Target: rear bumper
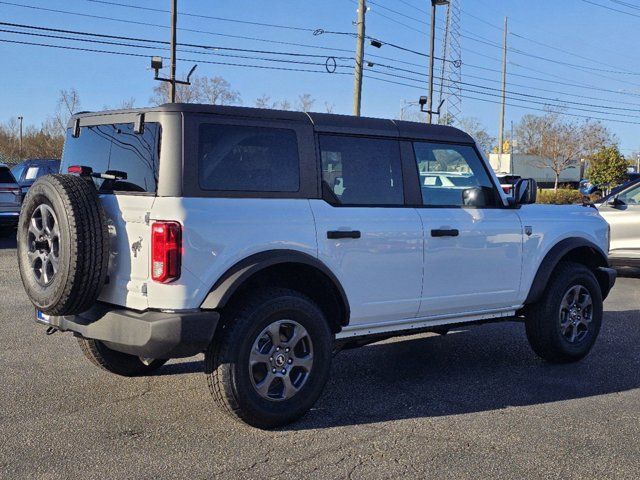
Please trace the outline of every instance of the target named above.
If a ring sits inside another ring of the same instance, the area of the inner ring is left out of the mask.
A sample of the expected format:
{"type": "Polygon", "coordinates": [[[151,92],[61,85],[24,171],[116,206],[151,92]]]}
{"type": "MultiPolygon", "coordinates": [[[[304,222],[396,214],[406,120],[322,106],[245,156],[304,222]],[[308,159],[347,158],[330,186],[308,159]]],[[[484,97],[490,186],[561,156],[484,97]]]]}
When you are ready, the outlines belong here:
{"type": "Polygon", "coordinates": [[[102,341],[110,348],[117,351],[141,357],[158,359],[186,357],[203,352],[211,342],[219,319],[219,314],[213,311],[167,312],[154,311],[140,312],[117,308],[104,304],[97,304],[82,315],[50,317],[50,325],[61,331],[71,331],[83,337],[102,341]]]}

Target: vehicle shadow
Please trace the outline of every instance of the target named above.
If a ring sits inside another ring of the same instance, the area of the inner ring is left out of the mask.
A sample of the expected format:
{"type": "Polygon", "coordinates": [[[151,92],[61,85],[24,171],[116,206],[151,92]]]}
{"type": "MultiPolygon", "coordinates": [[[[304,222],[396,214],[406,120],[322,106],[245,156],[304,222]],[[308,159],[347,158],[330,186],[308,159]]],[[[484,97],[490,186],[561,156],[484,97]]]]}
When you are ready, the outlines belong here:
{"type": "Polygon", "coordinates": [[[302,430],[361,424],[371,424],[393,420],[454,415],[488,411],[589,397],[640,388],[637,360],[640,350],[640,311],[607,312],[601,334],[591,354],[578,364],[552,365],[541,361],[529,348],[523,326],[516,323],[502,323],[453,331],[443,337],[429,335],[407,340],[399,339],[343,352],[335,357],[329,382],[324,394],[309,414],[284,430],[302,430]]]}
{"type": "Polygon", "coordinates": [[[622,267],[617,269],[618,277],[629,278],[640,278],[640,268],[628,267],[622,267]]]}
{"type": "Polygon", "coordinates": [[[10,228],[2,227],[0,230],[0,249],[16,249],[16,231],[14,228],[10,228]]]}

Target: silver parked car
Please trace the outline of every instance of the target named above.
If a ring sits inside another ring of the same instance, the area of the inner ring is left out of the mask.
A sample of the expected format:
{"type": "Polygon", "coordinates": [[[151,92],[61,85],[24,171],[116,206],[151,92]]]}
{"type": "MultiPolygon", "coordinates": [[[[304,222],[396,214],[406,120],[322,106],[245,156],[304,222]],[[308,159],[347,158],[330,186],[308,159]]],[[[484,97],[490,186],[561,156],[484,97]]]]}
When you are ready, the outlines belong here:
{"type": "Polygon", "coordinates": [[[611,234],[609,258],[611,264],[615,266],[633,266],[640,267],[640,183],[632,183],[627,188],[605,198],[598,206],[601,216],[610,224],[611,234]]]}
{"type": "Polygon", "coordinates": [[[11,226],[15,226],[17,223],[21,207],[22,195],[20,187],[15,179],[8,166],[4,164],[0,164],[0,227],[11,226]]]}

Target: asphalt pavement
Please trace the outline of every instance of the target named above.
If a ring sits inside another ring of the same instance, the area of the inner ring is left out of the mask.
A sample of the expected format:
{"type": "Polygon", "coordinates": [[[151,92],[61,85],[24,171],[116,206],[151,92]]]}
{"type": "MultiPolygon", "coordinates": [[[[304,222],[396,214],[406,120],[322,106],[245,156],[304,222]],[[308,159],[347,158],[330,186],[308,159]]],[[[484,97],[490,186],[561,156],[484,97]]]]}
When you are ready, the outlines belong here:
{"type": "Polygon", "coordinates": [[[588,358],[577,364],[558,366],[543,363],[529,349],[522,324],[500,323],[456,330],[443,337],[431,334],[395,339],[338,354],[334,359],[331,379],[315,408],[298,423],[276,431],[262,432],[231,420],[215,409],[206,385],[201,357],[170,362],[152,377],[128,379],[114,376],[92,366],[84,357],[71,334],[45,335],[45,328],[33,322],[34,311],[22,289],[15,256],[15,241],[6,232],[0,239],[0,478],[58,479],[271,478],[514,478],[639,478],[640,469],[640,271],[625,271],[605,304],[605,320],[599,340],[588,358]]]}

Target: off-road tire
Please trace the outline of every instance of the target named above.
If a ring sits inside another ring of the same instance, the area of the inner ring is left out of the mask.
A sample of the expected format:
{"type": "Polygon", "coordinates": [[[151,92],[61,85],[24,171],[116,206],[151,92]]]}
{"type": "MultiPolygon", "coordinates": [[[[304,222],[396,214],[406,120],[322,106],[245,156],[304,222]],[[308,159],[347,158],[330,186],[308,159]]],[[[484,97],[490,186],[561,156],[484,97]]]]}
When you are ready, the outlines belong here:
{"type": "Polygon", "coordinates": [[[41,177],[31,187],[24,201],[19,220],[17,236],[17,248],[20,273],[23,284],[29,298],[36,308],[50,315],[74,315],[87,311],[96,300],[105,282],[109,257],[109,239],[106,216],[99,201],[95,186],[90,180],[76,176],[56,174],[41,177]],[[30,247],[29,226],[35,210],[43,204],[47,205],[55,214],[59,230],[59,254],[58,269],[50,283],[43,285],[38,282],[28,255],[30,247]]]}
{"type": "Polygon", "coordinates": [[[205,371],[210,391],[215,403],[231,417],[255,427],[265,429],[286,425],[303,416],[313,405],[322,393],[330,372],[333,344],[333,335],[324,314],[313,301],[300,293],[289,289],[271,288],[248,295],[223,315],[221,323],[209,348],[205,353],[205,371]],[[313,365],[307,381],[293,397],[279,401],[271,401],[261,397],[251,382],[249,370],[249,356],[255,340],[263,329],[274,321],[287,319],[296,321],[305,328],[313,344],[313,365]]]}
{"type": "Polygon", "coordinates": [[[139,357],[115,351],[109,348],[103,343],[97,340],[83,338],[79,337],[77,340],[84,355],[92,364],[102,369],[118,375],[128,377],[149,375],[164,365],[168,361],[165,359],[152,360],[149,364],[144,363],[139,357]]]}
{"type": "Polygon", "coordinates": [[[530,344],[535,353],[546,361],[553,363],[567,363],[579,361],[589,353],[596,340],[601,328],[603,313],[603,302],[601,290],[593,272],[583,265],[571,262],[561,262],[555,269],[547,286],[541,298],[527,309],[525,316],[526,333],[530,344]],[[591,296],[593,304],[592,320],[586,336],[579,343],[571,343],[562,335],[560,325],[560,307],[564,296],[571,287],[576,285],[580,285],[586,288],[591,296]]]}

